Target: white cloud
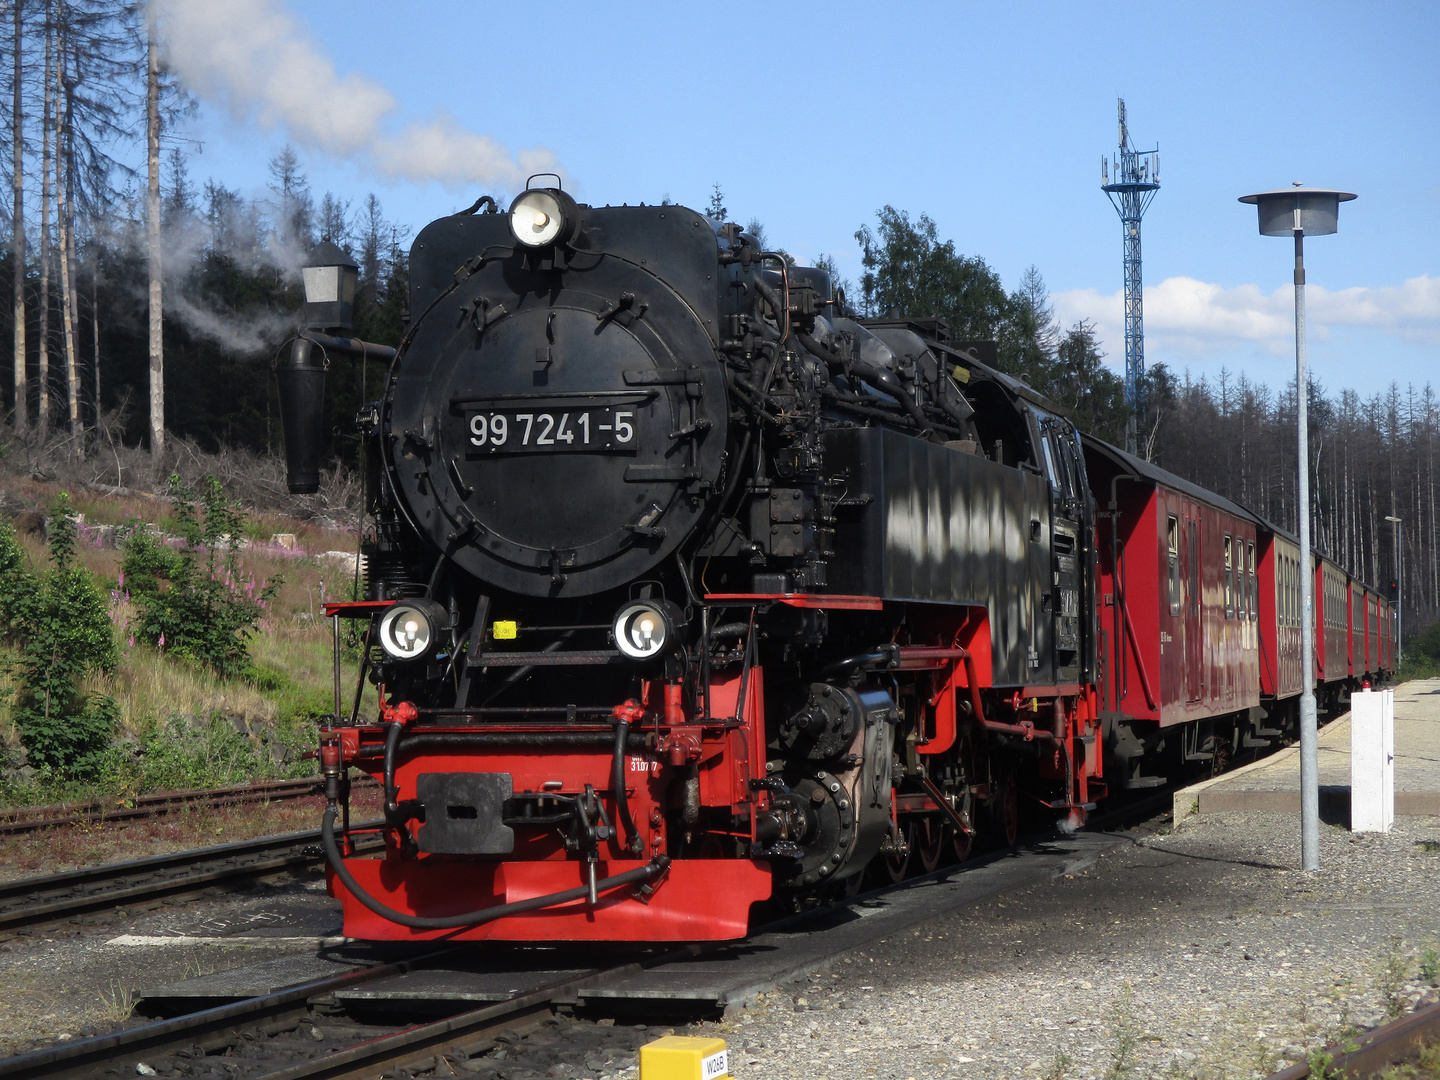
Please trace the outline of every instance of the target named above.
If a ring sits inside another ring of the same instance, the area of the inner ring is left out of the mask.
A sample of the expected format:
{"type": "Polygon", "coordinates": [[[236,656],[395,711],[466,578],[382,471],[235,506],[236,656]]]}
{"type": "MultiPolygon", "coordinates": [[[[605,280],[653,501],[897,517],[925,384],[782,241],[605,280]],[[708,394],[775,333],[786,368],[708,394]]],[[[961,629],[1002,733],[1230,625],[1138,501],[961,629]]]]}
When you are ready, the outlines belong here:
{"type": "MultiPolygon", "coordinates": [[[[1187,277],[1171,277],[1144,291],[1144,323],[1147,360],[1199,358],[1246,343],[1282,356],[1294,348],[1293,288],[1285,286],[1267,295],[1253,284],[1228,288],[1187,277]]],[[[1440,278],[1425,276],[1410,279],[1398,286],[1375,288],[1358,287],[1332,292],[1319,285],[1306,286],[1307,336],[1323,342],[1337,326],[1372,329],[1420,346],[1440,347],[1440,278]]],[[[1052,298],[1058,317],[1067,325],[1083,317],[1094,322],[1110,362],[1124,365],[1123,292],[1104,295],[1090,288],[1055,294],[1052,298]]]]}
{"type": "Polygon", "coordinates": [[[335,156],[365,161],[382,174],[404,180],[437,182],[452,189],[478,184],[517,189],[532,172],[560,170],[553,153],[541,147],[512,152],[487,135],[465,130],[453,116],[441,111],[429,123],[414,123],[395,129],[386,123],[398,106],[388,89],[362,74],[339,75],[332,60],[288,11],[283,0],[154,0],[160,5],[162,41],[167,61],[185,87],[201,99],[229,109],[238,122],[283,129],[292,142],[335,156]]]}

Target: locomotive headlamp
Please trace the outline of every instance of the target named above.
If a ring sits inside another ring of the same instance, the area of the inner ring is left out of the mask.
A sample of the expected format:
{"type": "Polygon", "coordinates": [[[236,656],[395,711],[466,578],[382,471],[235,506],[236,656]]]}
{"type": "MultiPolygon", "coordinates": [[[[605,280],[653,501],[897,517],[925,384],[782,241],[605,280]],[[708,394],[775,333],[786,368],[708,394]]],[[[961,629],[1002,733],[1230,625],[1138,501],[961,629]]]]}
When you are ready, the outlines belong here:
{"type": "Polygon", "coordinates": [[[647,600],[628,603],[618,613],[613,625],[613,635],[618,649],[628,658],[638,660],[655,658],[678,647],[682,641],[684,620],[683,614],[675,604],[665,600],[647,600]]]}
{"type": "Polygon", "coordinates": [[[537,188],[522,192],[513,202],[510,211],[510,226],[517,240],[528,247],[541,248],[566,240],[573,234],[577,216],[577,207],[574,201],[559,188],[537,188]]]}
{"type": "Polygon", "coordinates": [[[404,601],[391,607],[382,618],[379,630],[380,644],[387,655],[398,660],[417,660],[430,654],[449,630],[448,614],[443,606],[433,601],[420,599],[404,601]]]}

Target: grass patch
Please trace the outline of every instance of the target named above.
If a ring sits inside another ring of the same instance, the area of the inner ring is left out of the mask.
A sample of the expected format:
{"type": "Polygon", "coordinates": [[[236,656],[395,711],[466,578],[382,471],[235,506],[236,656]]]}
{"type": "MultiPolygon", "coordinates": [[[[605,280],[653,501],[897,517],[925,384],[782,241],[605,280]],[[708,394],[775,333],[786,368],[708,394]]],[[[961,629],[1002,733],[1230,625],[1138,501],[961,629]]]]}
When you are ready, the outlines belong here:
{"type": "MultiPolygon", "coordinates": [[[[134,795],[158,789],[219,786],[253,780],[315,775],[315,763],[302,756],[315,746],[318,722],[333,710],[330,626],[320,613],[323,602],[351,595],[353,574],[315,556],[326,551],[355,549],[354,534],[273,514],[252,515],[243,530],[254,545],[239,551],[236,576],[259,581],[282,579],[250,641],[249,662],[228,675],[152,647],[136,636],[137,606],[120,584],[121,552],[106,546],[112,536],[92,526],[161,520],[175,509],[166,499],[81,491],[72,503],[85,516],[74,560],[107,595],[119,660],[112,672],[94,672],[79,683],[80,693],[116,702],[115,738],[85,781],[29,760],[20,743],[16,712],[15,648],[0,645],[0,804],[27,805],[134,795]],[[297,551],[268,542],[277,532],[296,535],[297,551]]],[[[17,546],[31,569],[48,566],[43,511],[60,487],[0,472],[0,502],[15,521],[17,546]]],[[[354,646],[345,649],[343,711],[349,713],[359,656],[354,646]]],[[[367,685],[361,715],[372,715],[377,707],[375,687],[367,685]]]]}
{"type": "Polygon", "coordinates": [[[1412,966],[1403,952],[1401,939],[1393,939],[1381,965],[1377,978],[1377,989],[1380,993],[1385,1004],[1387,1018],[1391,1020],[1397,1019],[1405,1012],[1408,1002],[1403,992],[1412,966]]]}
{"type": "Polygon", "coordinates": [[[1108,1017],[1107,1025],[1111,1041],[1109,1066],[1103,1075],[1104,1080],[1122,1080],[1135,1074],[1137,1068],[1136,1051],[1143,1036],[1143,1031],[1133,1012],[1132,988],[1127,984],[1113,1004],[1108,1017]]]}

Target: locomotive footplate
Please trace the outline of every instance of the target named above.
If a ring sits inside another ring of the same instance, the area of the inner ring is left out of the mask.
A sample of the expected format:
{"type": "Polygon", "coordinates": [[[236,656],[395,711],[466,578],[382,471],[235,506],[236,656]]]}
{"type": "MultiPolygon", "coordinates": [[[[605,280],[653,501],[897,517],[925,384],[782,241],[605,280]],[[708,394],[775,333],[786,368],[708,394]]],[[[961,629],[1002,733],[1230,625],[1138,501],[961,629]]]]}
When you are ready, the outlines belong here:
{"type": "Polygon", "coordinates": [[[449,773],[422,773],[417,777],[416,790],[418,801],[424,806],[424,823],[418,831],[417,842],[420,851],[433,854],[482,855],[510,854],[514,848],[514,831],[503,823],[504,804],[513,794],[513,777],[508,773],[453,772],[449,773]]]}

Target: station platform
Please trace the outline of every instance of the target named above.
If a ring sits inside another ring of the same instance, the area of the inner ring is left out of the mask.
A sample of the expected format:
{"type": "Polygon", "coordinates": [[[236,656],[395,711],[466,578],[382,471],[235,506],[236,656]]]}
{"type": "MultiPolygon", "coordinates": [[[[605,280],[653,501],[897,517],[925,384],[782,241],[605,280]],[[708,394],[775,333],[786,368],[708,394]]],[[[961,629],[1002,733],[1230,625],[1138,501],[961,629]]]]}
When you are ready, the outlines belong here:
{"type": "MultiPolygon", "coordinates": [[[[1397,817],[1440,816],[1440,678],[1407,682],[1395,687],[1395,813],[1397,817]]],[[[1174,797],[1174,817],[1177,824],[1189,815],[1234,812],[1300,813],[1300,754],[1296,745],[1220,777],[1178,790],[1174,797]]],[[[1325,725],[1319,732],[1318,753],[1321,816],[1327,821],[1349,825],[1351,716],[1347,713],[1325,725]]]]}

